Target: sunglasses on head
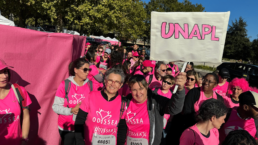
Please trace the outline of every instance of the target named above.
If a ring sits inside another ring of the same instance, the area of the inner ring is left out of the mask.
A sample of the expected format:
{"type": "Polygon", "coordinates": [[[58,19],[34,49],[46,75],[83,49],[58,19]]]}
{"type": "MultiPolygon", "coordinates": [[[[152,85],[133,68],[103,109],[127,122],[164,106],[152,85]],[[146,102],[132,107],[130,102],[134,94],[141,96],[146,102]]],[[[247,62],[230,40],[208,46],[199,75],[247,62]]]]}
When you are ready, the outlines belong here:
{"type": "Polygon", "coordinates": [[[88,70],[90,73],[91,69],[92,68],[84,68],[83,70],[85,74],[88,70]]]}
{"type": "Polygon", "coordinates": [[[172,83],[167,81],[163,81],[163,83],[167,83],[169,85],[173,84],[172,83]]]}
{"type": "Polygon", "coordinates": [[[187,80],[189,80],[194,81],[195,79],[188,77],[187,76],[187,80]]]}

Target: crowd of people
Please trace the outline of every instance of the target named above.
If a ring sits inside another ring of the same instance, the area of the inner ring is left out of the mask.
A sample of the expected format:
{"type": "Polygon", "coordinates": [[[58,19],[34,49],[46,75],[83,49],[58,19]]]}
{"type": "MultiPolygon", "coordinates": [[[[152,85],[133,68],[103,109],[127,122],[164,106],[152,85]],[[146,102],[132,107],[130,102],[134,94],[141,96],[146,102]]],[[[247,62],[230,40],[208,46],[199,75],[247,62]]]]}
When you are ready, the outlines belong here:
{"type": "MultiPolygon", "coordinates": [[[[190,62],[188,63],[184,72],[180,72],[179,67],[173,62],[166,63],[161,61],[150,60],[145,49],[139,50],[139,46],[135,45],[130,49],[118,46],[98,45],[93,45],[86,43],[84,56],[75,60],[69,64],[68,68],[70,76],[61,82],[53,99],[52,109],[58,116],[58,122],[55,122],[61,138],[61,144],[66,145],[220,145],[256,145],[258,141],[257,127],[258,111],[258,94],[255,88],[250,87],[247,81],[243,78],[235,78],[229,83],[230,74],[227,69],[223,68],[217,73],[208,73],[204,76],[194,70],[194,63],[190,62]],[[178,90],[173,95],[173,90],[177,84],[178,90]]],[[[10,70],[12,67],[8,65],[1,58],[0,63],[0,132],[1,144],[6,145],[26,144],[28,141],[28,136],[30,127],[29,116],[29,107],[31,101],[25,89],[19,85],[10,83],[10,70]]]]}

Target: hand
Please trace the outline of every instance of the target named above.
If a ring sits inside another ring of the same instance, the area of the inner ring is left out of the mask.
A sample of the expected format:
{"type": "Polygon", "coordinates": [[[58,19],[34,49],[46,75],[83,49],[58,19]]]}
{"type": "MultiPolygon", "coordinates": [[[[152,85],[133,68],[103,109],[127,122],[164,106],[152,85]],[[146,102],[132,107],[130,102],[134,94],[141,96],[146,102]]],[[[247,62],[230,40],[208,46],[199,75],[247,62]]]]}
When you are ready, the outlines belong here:
{"type": "Polygon", "coordinates": [[[175,84],[178,85],[178,90],[181,91],[184,89],[184,86],[186,82],[186,73],[185,72],[181,72],[176,76],[175,80],[175,84]]]}
{"type": "Polygon", "coordinates": [[[78,103],[75,107],[71,109],[71,113],[75,114],[76,115],[77,115],[81,104],[81,103],[82,102],[78,103]]]}

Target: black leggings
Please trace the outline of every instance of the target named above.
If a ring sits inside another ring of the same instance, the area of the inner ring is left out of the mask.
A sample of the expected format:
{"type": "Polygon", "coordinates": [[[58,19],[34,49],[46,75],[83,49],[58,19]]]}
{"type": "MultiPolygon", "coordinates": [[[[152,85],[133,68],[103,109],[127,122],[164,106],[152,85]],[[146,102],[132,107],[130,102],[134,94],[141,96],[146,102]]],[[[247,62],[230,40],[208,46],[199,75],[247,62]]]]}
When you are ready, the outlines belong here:
{"type": "Polygon", "coordinates": [[[75,133],[73,132],[67,131],[63,131],[59,129],[59,132],[62,140],[61,145],[75,145],[75,133]]]}

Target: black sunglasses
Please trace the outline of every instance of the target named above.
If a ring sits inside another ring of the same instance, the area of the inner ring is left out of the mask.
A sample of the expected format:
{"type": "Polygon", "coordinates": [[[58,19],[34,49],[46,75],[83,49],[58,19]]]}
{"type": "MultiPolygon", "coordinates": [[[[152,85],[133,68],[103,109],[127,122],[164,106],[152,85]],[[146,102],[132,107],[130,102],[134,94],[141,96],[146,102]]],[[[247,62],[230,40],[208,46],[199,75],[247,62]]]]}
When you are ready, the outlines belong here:
{"type": "Polygon", "coordinates": [[[84,68],[83,70],[85,74],[88,70],[89,72],[93,69],[89,68],[84,68]]]}
{"type": "Polygon", "coordinates": [[[164,81],[163,82],[168,84],[169,85],[173,84],[167,81],[164,81]]]}
{"type": "Polygon", "coordinates": [[[194,81],[195,79],[187,77],[187,81],[188,80],[194,81]]]}
{"type": "Polygon", "coordinates": [[[168,70],[165,69],[160,71],[165,72],[168,70]]]}

